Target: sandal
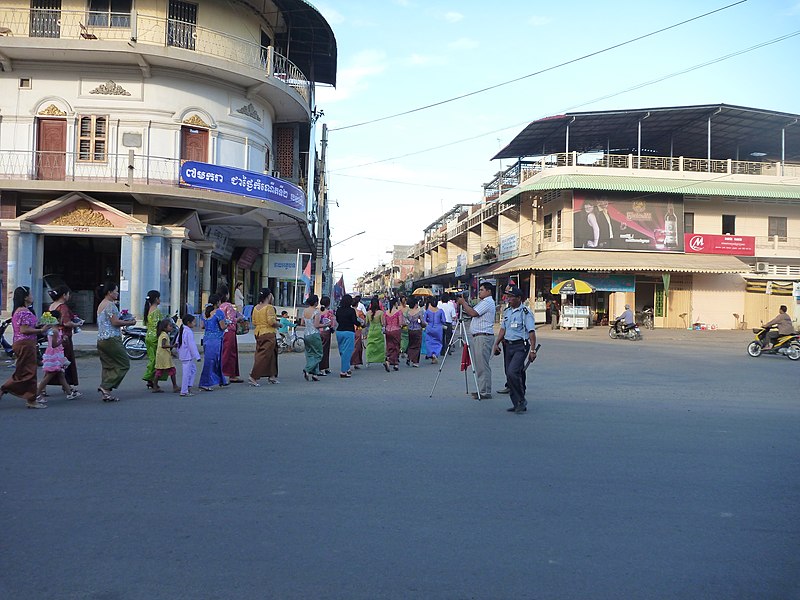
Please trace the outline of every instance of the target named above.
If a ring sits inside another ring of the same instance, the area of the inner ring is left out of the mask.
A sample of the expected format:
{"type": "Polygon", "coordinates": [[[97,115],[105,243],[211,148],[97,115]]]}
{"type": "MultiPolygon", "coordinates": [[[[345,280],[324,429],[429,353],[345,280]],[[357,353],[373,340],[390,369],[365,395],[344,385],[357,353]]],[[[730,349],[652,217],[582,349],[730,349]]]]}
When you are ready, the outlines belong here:
{"type": "Polygon", "coordinates": [[[255,387],[261,387],[261,384],[257,381],[250,377],[247,382],[250,386],[255,387]]]}
{"type": "Polygon", "coordinates": [[[77,390],[74,390],[66,396],[67,400],[72,400],[78,398],[82,396],[81,392],[77,390]]]}
{"type": "Polygon", "coordinates": [[[280,384],[280,381],[276,378],[268,378],[268,382],[271,384],[280,384]]]}
{"type": "Polygon", "coordinates": [[[27,408],[30,409],[44,409],[48,408],[47,404],[37,402],[29,403],[31,402],[27,403],[27,408]]]}
{"type": "Polygon", "coordinates": [[[105,390],[100,386],[97,391],[101,393],[101,400],[104,402],[117,402],[121,399],[118,397],[112,396],[110,392],[105,390]]]}
{"type": "Polygon", "coordinates": [[[309,381],[309,375],[305,369],[304,368],[302,372],[306,381],[309,381]]]}
{"type": "Polygon", "coordinates": [[[212,392],[213,390],[212,388],[203,386],[201,386],[198,388],[202,391],[208,392],[212,392]]]}
{"type": "Polygon", "coordinates": [[[384,367],[387,373],[390,372],[390,369],[388,361],[385,361],[383,364],[384,367]]]}
{"type": "Polygon", "coordinates": [[[164,393],[164,391],[162,388],[158,387],[159,388],[154,388],[152,391],[152,393],[164,393]]]}

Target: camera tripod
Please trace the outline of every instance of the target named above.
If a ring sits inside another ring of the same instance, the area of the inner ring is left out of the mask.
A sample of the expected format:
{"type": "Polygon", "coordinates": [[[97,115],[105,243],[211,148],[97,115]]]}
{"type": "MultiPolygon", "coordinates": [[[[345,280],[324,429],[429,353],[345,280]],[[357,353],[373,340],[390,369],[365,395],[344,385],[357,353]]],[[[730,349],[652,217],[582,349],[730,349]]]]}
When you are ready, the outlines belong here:
{"type": "MultiPolygon", "coordinates": [[[[462,309],[459,305],[457,316],[458,325],[453,331],[448,345],[443,354],[436,378],[429,397],[432,398],[448,356],[449,356],[457,341],[461,341],[466,348],[469,357],[470,365],[478,396],[478,400],[481,400],[480,391],[476,372],[474,366],[474,360],[468,335],[462,314],[462,309]]],[[[465,368],[464,372],[466,393],[469,393],[467,372],[465,368]]]]}

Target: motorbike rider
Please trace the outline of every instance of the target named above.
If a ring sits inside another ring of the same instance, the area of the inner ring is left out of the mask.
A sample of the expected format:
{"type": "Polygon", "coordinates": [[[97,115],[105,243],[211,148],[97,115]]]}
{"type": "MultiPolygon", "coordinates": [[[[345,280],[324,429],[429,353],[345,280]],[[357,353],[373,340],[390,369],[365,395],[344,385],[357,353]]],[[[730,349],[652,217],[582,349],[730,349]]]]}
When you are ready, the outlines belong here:
{"type": "Polygon", "coordinates": [[[779,336],[792,335],[796,332],[791,318],[787,313],[788,310],[786,305],[781,305],[779,308],[779,313],[774,319],[762,325],[765,329],[773,326],[777,326],[777,329],[769,331],[767,342],[768,346],[764,349],[769,349],[776,341],[779,336]]]}
{"type": "Polygon", "coordinates": [[[616,319],[623,320],[625,330],[629,329],[635,324],[635,320],[633,312],[629,304],[625,304],[625,309],[623,313],[616,319]]]}

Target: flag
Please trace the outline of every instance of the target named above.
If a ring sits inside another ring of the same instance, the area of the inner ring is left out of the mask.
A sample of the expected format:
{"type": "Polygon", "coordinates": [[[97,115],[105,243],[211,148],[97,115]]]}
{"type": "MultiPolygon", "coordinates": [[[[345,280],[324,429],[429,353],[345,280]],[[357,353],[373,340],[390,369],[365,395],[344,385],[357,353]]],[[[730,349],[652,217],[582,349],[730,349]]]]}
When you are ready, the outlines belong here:
{"type": "Polygon", "coordinates": [[[469,352],[469,347],[464,343],[462,351],[461,364],[460,371],[466,371],[471,364],[469,352]]]}
{"type": "Polygon", "coordinates": [[[346,292],[342,275],[334,286],[333,291],[334,298],[334,302],[339,303],[346,292]]]}
{"type": "Polygon", "coordinates": [[[309,259],[300,276],[301,282],[302,280],[306,287],[304,295],[304,301],[307,300],[310,295],[311,285],[311,256],[309,259]]]}

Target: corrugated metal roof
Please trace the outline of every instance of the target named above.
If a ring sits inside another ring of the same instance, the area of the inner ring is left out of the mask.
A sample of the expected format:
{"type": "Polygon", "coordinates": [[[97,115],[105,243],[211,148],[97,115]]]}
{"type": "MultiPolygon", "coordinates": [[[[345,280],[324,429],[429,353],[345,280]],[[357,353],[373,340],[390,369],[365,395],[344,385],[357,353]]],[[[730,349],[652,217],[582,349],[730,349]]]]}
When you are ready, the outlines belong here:
{"type": "Polygon", "coordinates": [[[648,193],[671,193],[689,195],[800,200],[800,186],[765,183],[746,183],[714,180],[710,181],[691,179],[663,178],[599,175],[563,174],[550,176],[544,175],[513,190],[513,195],[523,191],[538,191],[580,189],[648,193]]]}
{"type": "Polygon", "coordinates": [[[745,273],[750,271],[750,266],[734,256],[648,252],[636,252],[589,250],[553,250],[514,259],[501,267],[487,269],[487,274],[496,275],[518,271],[580,270],[585,271],[639,271],[689,273],[745,273]]]}

